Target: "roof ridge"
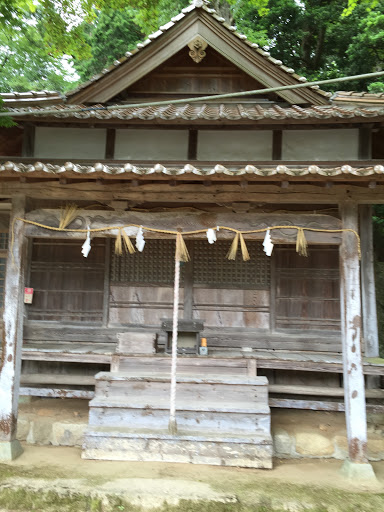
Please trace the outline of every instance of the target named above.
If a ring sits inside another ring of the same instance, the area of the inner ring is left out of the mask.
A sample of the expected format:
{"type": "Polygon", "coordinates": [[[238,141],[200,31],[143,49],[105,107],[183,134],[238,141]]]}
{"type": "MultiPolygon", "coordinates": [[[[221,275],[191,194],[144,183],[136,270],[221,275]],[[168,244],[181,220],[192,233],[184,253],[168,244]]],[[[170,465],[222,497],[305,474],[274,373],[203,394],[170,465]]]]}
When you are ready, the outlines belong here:
{"type": "MultiPolygon", "coordinates": [[[[299,82],[303,83],[307,81],[306,77],[297,74],[293,68],[285,66],[281,60],[273,58],[270,53],[259,47],[259,45],[250,41],[246,35],[237,31],[237,27],[229,25],[223,17],[218,14],[216,10],[210,7],[208,0],[192,0],[191,4],[183,9],[180,13],[172,17],[170,21],[164,25],[160,26],[158,30],[148,35],[144,41],[138,43],[135,48],[127,52],[121,57],[113,62],[113,64],[104,69],[99,73],[95,75],[85,82],[74,89],[66,93],[66,97],[72,96],[101,78],[129,60],[140,52],[144,48],[160,37],[184,18],[190,13],[198,9],[202,9],[256,52],[268,61],[281,69],[285,73],[290,75],[299,82]]],[[[311,86],[310,89],[324,97],[330,98],[333,94],[322,90],[317,86],[311,86]]]]}

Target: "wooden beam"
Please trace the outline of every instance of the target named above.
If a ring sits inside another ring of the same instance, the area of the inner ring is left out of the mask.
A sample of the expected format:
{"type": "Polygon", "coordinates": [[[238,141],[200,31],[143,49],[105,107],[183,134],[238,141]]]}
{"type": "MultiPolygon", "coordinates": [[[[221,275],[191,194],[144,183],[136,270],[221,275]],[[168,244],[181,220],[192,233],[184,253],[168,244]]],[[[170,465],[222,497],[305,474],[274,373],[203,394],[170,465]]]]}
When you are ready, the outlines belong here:
{"type": "Polygon", "coordinates": [[[5,283],[5,292],[3,322],[3,339],[0,372],[0,460],[12,460],[22,453],[22,448],[16,437],[21,360],[23,323],[24,273],[24,265],[26,257],[25,223],[13,219],[24,216],[26,200],[24,196],[19,195],[14,197],[12,201],[11,222],[13,229],[13,244],[9,244],[8,261],[5,283]]]}
{"type": "MultiPolygon", "coordinates": [[[[268,388],[270,393],[279,394],[283,394],[306,395],[311,396],[334,397],[344,397],[344,389],[341,387],[337,388],[333,387],[322,386],[300,385],[292,385],[274,384],[270,384],[268,388]]],[[[371,398],[384,399],[384,389],[371,389],[366,392],[366,397],[371,398]]]]}
{"type": "Polygon", "coordinates": [[[359,210],[360,216],[361,258],[361,274],[362,296],[362,308],[363,330],[363,336],[365,344],[365,357],[379,357],[379,348],[377,318],[375,284],[373,245],[372,220],[372,208],[368,205],[362,205],[359,210]]]}
{"type": "MultiPolygon", "coordinates": [[[[343,357],[343,372],[345,393],[344,398],[346,413],[346,419],[349,455],[350,463],[367,463],[367,435],[365,387],[361,351],[361,310],[359,262],[356,237],[352,232],[344,232],[342,236],[342,244],[340,248],[340,291],[343,357]]],[[[358,208],[356,204],[350,202],[340,205],[340,211],[344,228],[358,231],[358,208]]]]}
{"type": "Polygon", "coordinates": [[[47,398],[67,398],[84,399],[91,400],[95,395],[94,391],[89,391],[72,389],[58,388],[43,388],[25,387],[21,387],[20,390],[20,395],[27,396],[37,396],[47,398]]]}
{"type": "MultiPolygon", "coordinates": [[[[291,214],[254,214],[248,213],[247,215],[232,213],[211,213],[209,219],[210,225],[207,225],[207,215],[203,213],[178,213],[177,223],[173,212],[156,213],[134,212],[116,212],[96,210],[79,210],[76,223],[69,225],[75,227],[88,226],[92,229],[100,229],[108,226],[137,225],[163,230],[175,230],[179,227],[184,231],[200,230],[218,226],[227,226],[240,230],[257,230],[275,226],[308,226],[312,228],[336,230],[341,228],[340,220],[333,216],[312,214],[312,215],[295,213],[291,214]]],[[[48,226],[59,226],[60,210],[47,209],[28,212],[26,219],[48,226]]],[[[33,225],[27,225],[26,230],[27,237],[74,238],[84,238],[85,233],[76,233],[52,231],[33,225]]],[[[325,244],[334,244],[338,245],[341,241],[341,234],[306,231],[305,235],[308,243],[325,244]]],[[[286,228],[273,230],[273,237],[274,243],[296,243],[297,229],[286,228]]],[[[148,238],[174,238],[174,235],[146,231],[144,235],[148,238]]],[[[247,240],[264,240],[265,232],[243,235],[247,240]]],[[[219,239],[233,239],[233,232],[225,230],[220,230],[219,239]]],[[[205,238],[205,233],[193,235],[186,235],[188,239],[196,238],[200,239],[205,238]]],[[[136,234],[137,228],[127,228],[132,230],[129,236],[136,234]]],[[[117,233],[110,231],[109,236],[113,236],[117,233]]],[[[108,231],[101,235],[108,236],[108,231]]]]}
{"type": "Polygon", "coordinates": [[[37,199],[46,199],[79,201],[84,200],[104,202],[114,200],[123,200],[132,201],[136,204],[163,202],[170,205],[175,204],[192,205],[201,204],[230,204],[237,202],[284,204],[336,204],[349,199],[361,204],[384,204],[384,185],[378,185],[374,190],[365,186],[337,184],[330,189],[309,184],[297,184],[292,181],[288,189],[283,189],[278,185],[267,183],[259,183],[249,182],[247,189],[242,189],[237,184],[212,182],[212,187],[206,187],[201,183],[182,183],[177,187],[172,187],[165,183],[149,183],[145,181],[140,181],[140,187],[133,188],[131,182],[115,183],[106,183],[94,181],[80,181],[64,184],[60,184],[58,180],[42,181],[37,180],[26,183],[19,183],[15,181],[0,182],[0,198],[8,198],[19,193],[24,193],[29,197],[37,199]]]}
{"type": "MultiPolygon", "coordinates": [[[[269,406],[276,408],[302,409],[307,410],[318,410],[327,411],[344,412],[345,408],[344,403],[337,402],[323,401],[303,400],[291,399],[273,398],[269,398],[269,406]]],[[[368,412],[373,413],[380,414],[384,413],[384,406],[382,405],[368,404],[366,408],[368,412]]]]}

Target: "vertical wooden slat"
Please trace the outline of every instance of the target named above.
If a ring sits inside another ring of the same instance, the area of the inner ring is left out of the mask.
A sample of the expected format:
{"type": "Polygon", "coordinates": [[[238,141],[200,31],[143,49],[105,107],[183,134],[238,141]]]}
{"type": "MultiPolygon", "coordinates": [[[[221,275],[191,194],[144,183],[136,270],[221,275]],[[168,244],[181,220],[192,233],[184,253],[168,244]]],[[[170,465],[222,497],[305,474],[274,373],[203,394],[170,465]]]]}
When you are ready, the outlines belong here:
{"type": "MultiPolygon", "coordinates": [[[[345,409],[349,454],[349,461],[355,463],[367,463],[367,436],[365,390],[360,343],[361,329],[360,272],[356,236],[351,232],[343,232],[340,253],[341,320],[342,328],[343,362],[344,391],[345,409]]],[[[340,206],[343,227],[358,231],[358,206],[353,203],[345,203],[340,206]]]]}
{"type": "Polygon", "coordinates": [[[27,123],[25,124],[24,125],[23,137],[22,148],[22,156],[25,157],[30,157],[34,156],[35,136],[35,126],[31,123],[27,123]]]}
{"type": "Polygon", "coordinates": [[[105,239],[105,264],[104,283],[103,306],[103,326],[107,326],[109,319],[109,306],[110,284],[110,271],[111,249],[110,238],[105,239]]]}
{"type": "Polygon", "coordinates": [[[188,146],[188,160],[196,160],[197,158],[197,153],[198,135],[198,131],[194,129],[190,129],[189,131],[188,146]]]}
{"type": "Polygon", "coordinates": [[[3,333],[2,354],[0,370],[0,460],[10,460],[15,458],[23,452],[20,444],[16,439],[16,435],[21,359],[22,340],[23,308],[24,267],[26,256],[26,246],[24,233],[26,225],[20,221],[13,221],[17,218],[24,217],[25,211],[25,196],[17,195],[12,199],[11,226],[14,231],[13,243],[10,244],[8,254],[8,262],[5,283],[5,295],[3,320],[4,326],[3,333]]]}
{"type": "Polygon", "coordinates": [[[188,250],[192,261],[185,263],[184,270],[184,298],[183,319],[193,319],[193,276],[194,254],[194,243],[190,242],[188,245],[188,250]]]}
{"type": "Polygon", "coordinates": [[[372,130],[371,125],[367,127],[361,127],[359,130],[359,139],[358,154],[358,158],[363,160],[372,159],[372,130]]]}
{"type": "Polygon", "coordinates": [[[115,146],[116,130],[112,128],[108,128],[106,132],[106,140],[105,155],[105,159],[114,159],[115,150],[115,146]]]}
{"type": "Polygon", "coordinates": [[[270,274],[270,302],[269,306],[270,316],[270,330],[273,332],[276,328],[276,296],[277,292],[276,288],[277,284],[276,277],[276,251],[272,253],[271,259],[270,274]]]}
{"type": "Polygon", "coordinates": [[[379,351],[376,303],[374,268],[373,243],[372,222],[372,209],[370,205],[360,205],[360,223],[361,251],[362,255],[361,264],[362,305],[363,321],[363,335],[365,343],[365,355],[368,357],[379,357],[379,351]]]}
{"type": "Polygon", "coordinates": [[[281,160],[282,158],[282,134],[283,134],[282,130],[273,130],[272,149],[272,160],[281,160]]]}

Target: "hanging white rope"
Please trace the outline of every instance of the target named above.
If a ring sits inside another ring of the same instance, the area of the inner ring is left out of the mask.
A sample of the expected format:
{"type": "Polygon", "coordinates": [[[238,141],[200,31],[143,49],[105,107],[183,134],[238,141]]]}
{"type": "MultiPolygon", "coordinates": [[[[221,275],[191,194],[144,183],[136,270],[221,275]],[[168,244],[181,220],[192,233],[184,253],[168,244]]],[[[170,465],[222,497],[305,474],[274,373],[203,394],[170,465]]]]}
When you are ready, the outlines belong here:
{"type": "Polygon", "coordinates": [[[175,257],[175,266],[174,289],[173,319],[172,344],[172,353],[171,376],[170,403],[169,432],[173,435],[177,435],[176,408],[176,382],[177,360],[177,350],[178,328],[178,316],[179,296],[180,274],[180,261],[175,257]]]}

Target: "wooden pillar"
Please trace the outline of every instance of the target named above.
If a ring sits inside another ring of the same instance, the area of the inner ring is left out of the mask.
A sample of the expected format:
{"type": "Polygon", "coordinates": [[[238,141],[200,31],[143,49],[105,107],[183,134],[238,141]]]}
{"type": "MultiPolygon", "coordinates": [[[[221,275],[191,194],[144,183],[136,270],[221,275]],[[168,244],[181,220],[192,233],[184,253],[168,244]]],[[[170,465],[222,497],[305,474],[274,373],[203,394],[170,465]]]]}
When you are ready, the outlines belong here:
{"type": "Polygon", "coordinates": [[[361,272],[362,302],[363,336],[365,344],[365,356],[370,357],[379,357],[379,348],[377,318],[375,286],[374,263],[372,223],[372,209],[370,205],[362,205],[359,207],[360,221],[361,251],[362,255],[361,260],[361,272]]]}
{"type": "Polygon", "coordinates": [[[9,246],[5,286],[3,325],[2,355],[0,369],[0,460],[12,460],[22,453],[21,445],[16,439],[16,435],[21,359],[22,342],[24,283],[24,266],[26,247],[26,240],[24,236],[25,224],[19,221],[13,222],[16,217],[24,217],[25,211],[25,196],[15,196],[12,200],[12,205],[10,229],[14,228],[13,246],[9,246]]]}
{"type": "MultiPolygon", "coordinates": [[[[340,295],[342,335],[344,388],[345,411],[348,441],[349,463],[367,463],[367,436],[365,390],[360,341],[361,335],[361,308],[359,263],[356,236],[351,232],[343,232],[340,250],[340,277],[341,291],[340,295]]],[[[340,208],[343,227],[358,231],[358,206],[353,203],[344,203],[340,208]]]]}

